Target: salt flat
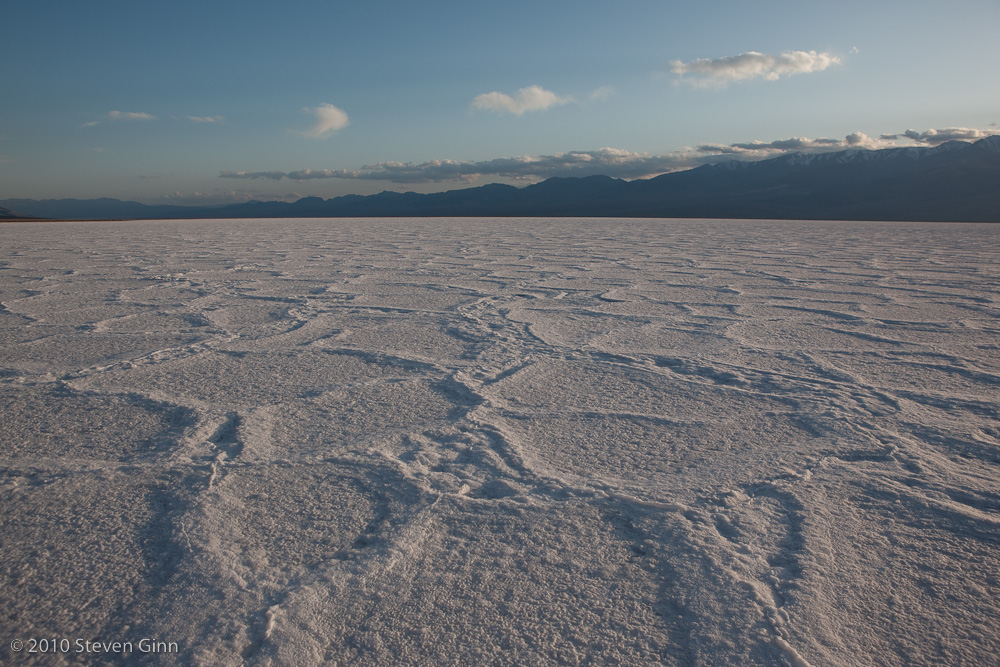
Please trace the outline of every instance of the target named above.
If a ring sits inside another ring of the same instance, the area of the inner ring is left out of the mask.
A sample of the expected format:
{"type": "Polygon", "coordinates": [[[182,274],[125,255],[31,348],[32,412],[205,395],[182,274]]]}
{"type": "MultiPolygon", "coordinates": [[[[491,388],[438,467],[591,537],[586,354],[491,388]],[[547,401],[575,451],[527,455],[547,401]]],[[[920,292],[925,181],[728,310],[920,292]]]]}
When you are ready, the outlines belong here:
{"type": "Polygon", "coordinates": [[[0,658],[6,664],[124,663],[228,665],[387,664],[862,665],[998,664],[1000,639],[1000,227],[985,225],[649,220],[384,219],[7,224],[0,226],[1,599],[6,619],[0,658]],[[78,652],[78,641],[131,642],[133,651],[78,652]],[[69,640],[70,649],[28,654],[30,639],[69,640]],[[142,653],[141,638],[177,643],[171,653],[142,653]]]}

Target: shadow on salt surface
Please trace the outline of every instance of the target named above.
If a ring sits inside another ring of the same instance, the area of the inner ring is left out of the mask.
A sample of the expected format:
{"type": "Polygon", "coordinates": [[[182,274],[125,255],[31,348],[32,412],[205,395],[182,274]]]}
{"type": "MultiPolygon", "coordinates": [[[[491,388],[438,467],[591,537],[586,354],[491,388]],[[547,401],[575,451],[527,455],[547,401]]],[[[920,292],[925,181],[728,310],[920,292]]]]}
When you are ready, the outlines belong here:
{"type": "Polygon", "coordinates": [[[862,344],[868,349],[892,351],[902,349],[916,349],[916,344],[899,337],[896,333],[867,327],[854,331],[820,324],[809,321],[797,321],[786,318],[774,320],[748,318],[728,328],[728,334],[740,344],[751,348],[767,350],[848,350],[857,348],[862,344]]]}
{"type": "MultiPolygon", "coordinates": [[[[442,364],[453,363],[469,355],[480,341],[456,329],[451,320],[436,314],[414,313],[403,315],[391,313],[375,313],[369,312],[352,316],[344,325],[346,329],[336,340],[335,345],[370,350],[379,350],[389,354],[434,361],[442,364]]],[[[319,341],[313,345],[323,345],[325,341],[319,341]]]]}
{"type": "Polygon", "coordinates": [[[563,504],[557,513],[544,506],[527,506],[506,501],[469,501],[445,498],[426,514],[391,549],[370,555],[362,565],[326,567],[322,583],[293,591],[274,611],[274,630],[261,648],[261,658],[291,664],[340,662],[361,665],[410,664],[454,664],[456,656],[471,656],[478,664],[677,664],[682,628],[664,594],[664,583],[653,559],[632,549],[632,540],[616,534],[598,508],[587,504],[563,504]]]}
{"type": "Polygon", "coordinates": [[[128,281],[114,281],[101,284],[91,283],[91,290],[81,291],[77,287],[86,277],[66,277],[64,284],[47,282],[37,283],[34,290],[20,298],[4,299],[5,309],[11,313],[28,317],[35,321],[51,325],[73,328],[94,324],[102,321],[150,312],[150,307],[142,304],[117,302],[114,289],[135,286],[128,281]]]}
{"type": "MultiPolygon", "coordinates": [[[[360,589],[342,590],[330,573],[365,571],[370,560],[394,549],[398,534],[431,502],[419,489],[402,479],[394,468],[381,463],[339,460],[299,463],[286,461],[225,468],[212,488],[202,491],[174,527],[174,538],[183,546],[182,557],[175,565],[175,573],[152,594],[136,600],[127,610],[127,622],[137,636],[181,637],[185,639],[176,664],[236,664],[257,659],[273,629],[273,613],[304,592],[330,589],[349,595],[364,595],[360,589]]],[[[321,610],[330,616],[342,613],[337,607],[321,610]]]]}
{"type": "Polygon", "coordinates": [[[593,349],[611,353],[632,354],[654,354],[668,350],[676,354],[729,354],[739,349],[737,343],[731,339],[727,331],[728,323],[711,318],[687,317],[651,321],[647,318],[610,316],[598,313],[521,311],[510,313],[509,319],[527,323],[532,334],[547,345],[568,350],[593,349]]]}
{"type": "Polygon", "coordinates": [[[786,415],[754,415],[744,413],[727,421],[669,420],[638,415],[583,412],[572,415],[548,415],[516,416],[508,414],[498,419],[530,469],[547,471],[559,478],[572,474],[583,485],[606,483],[627,487],[635,486],[659,493],[681,493],[710,484],[723,484],[756,476],[772,474],[775,467],[799,463],[807,454],[801,442],[813,439],[797,427],[795,419],[786,415]]]}
{"type": "Polygon", "coordinates": [[[58,333],[3,349],[5,363],[27,373],[67,373],[96,366],[139,359],[159,351],[196,344],[206,339],[204,335],[181,332],[175,333],[143,333],[129,334],[79,331],[72,333],[58,333]]]}
{"type": "Polygon", "coordinates": [[[245,304],[224,303],[205,308],[202,313],[212,326],[244,340],[254,341],[274,336],[288,331],[295,323],[289,313],[290,309],[289,305],[284,303],[262,303],[252,302],[245,304]]]}
{"type": "MultiPolygon", "coordinates": [[[[945,355],[928,350],[904,352],[900,351],[828,352],[824,354],[831,364],[856,376],[866,385],[895,390],[936,393],[945,396],[975,401],[1000,390],[1000,374],[977,369],[968,359],[953,355],[945,355]]],[[[959,352],[953,345],[952,350],[959,352]]]]}
{"type": "MultiPolygon", "coordinates": [[[[977,461],[982,464],[1000,464],[1000,428],[995,419],[974,419],[934,410],[925,410],[925,420],[932,424],[913,423],[909,429],[909,434],[920,443],[921,454],[926,455],[927,450],[935,451],[957,463],[966,464],[977,461]]],[[[980,474],[987,478],[992,477],[993,473],[985,465],[980,474]]]]}
{"type": "Polygon", "coordinates": [[[233,554],[241,554],[249,576],[287,583],[290,579],[303,576],[318,564],[329,560],[346,558],[350,550],[364,547],[359,542],[364,532],[377,533],[372,527],[378,522],[389,520],[389,500],[385,496],[391,472],[378,469],[368,470],[338,461],[326,463],[272,463],[229,469],[213,489],[215,495],[212,510],[225,517],[218,527],[227,534],[212,536],[226,543],[233,554]]]}
{"type": "MultiPolygon", "coordinates": [[[[155,595],[159,587],[171,577],[181,555],[172,535],[172,523],[185,508],[175,489],[183,496],[184,482],[176,477],[165,478],[133,468],[84,471],[6,472],[0,491],[0,530],[3,558],[0,562],[0,578],[5,614],[17,619],[16,634],[20,637],[72,637],[91,638],[104,636],[106,630],[115,636],[134,619],[126,612],[130,605],[155,595]]],[[[0,659],[15,665],[6,643],[0,649],[0,659]]],[[[31,656],[17,655],[20,661],[31,656]]]]}
{"type": "Polygon", "coordinates": [[[408,368],[398,364],[370,362],[354,354],[297,348],[290,350],[236,351],[218,350],[200,353],[192,357],[138,366],[125,370],[112,370],[75,381],[76,386],[107,391],[122,388],[141,391],[149,387],[190,400],[249,408],[281,403],[363,382],[420,376],[424,368],[408,368]]]}
{"type": "Polygon", "coordinates": [[[102,320],[81,328],[81,330],[93,331],[101,333],[124,334],[160,334],[167,333],[206,336],[219,333],[210,329],[210,320],[201,313],[189,312],[182,308],[178,308],[179,312],[159,311],[154,310],[134,315],[130,315],[102,320]]]}
{"type": "Polygon", "coordinates": [[[477,292],[456,286],[444,285],[430,285],[426,282],[410,282],[405,275],[400,276],[398,269],[393,269],[382,275],[373,275],[369,285],[354,280],[349,287],[337,286],[338,291],[353,294],[351,305],[357,308],[373,308],[377,310],[412,312],[449,312],[464,304],[473,302],[480,296],[477,292]]]}
{"type": "Polygon", "coordinates": [[[808,549],[803,555],[802,578],[784,592],[788,612],[803,627],[813,628],[814,637],[790,627],[800,647],[817,656],[856,656],[859,664],[883,664],[882,655],[902,664],[981,664],[983,655],[1000,655],[1000,630],[995,617],[996,600],[1000,592],[1000,566],[996,560],[998,519],[995,509],[987,515],[951,501],[945,496],[909,486],[886,464],[835,462],[814,470],[811,479],[795,492],[807,506],[803,535],[808,549]],[[870,467],[866,480],[858,476],[858,467],[870,467]]]}
{"type": "Polygon", "coordinates": [[[486,393],[503,402],[498,410],[483,410],[484,419],[501,425],[530,467],[575,475],[582,479],[614,479],[616,484],[633,483],[678,491],[685,487],[770,476],[778,464],[795,466],[828,442],[816,424],[805,425],[797,411],[778,395],[746,391],[733,386],[737,382],[717,372],[713,382],[678,379],[641,366],[626,367],[597,362],[540,362],[492,385],[486,393]]]}
{"type": "Polygon", "coordinates": [[[469,402],[458,400],[436,381],[422,378],[394,378],[341,386],[282,404],[279,409],[254,421],[257,429],[267,429],[267,437],[255,439],[268,442],[268,456],[279,456],[335,453],[346,449],[369,446],[390,437],[415,432],[454,421],[467,411],[469,402]]]}
{"type": "Polygon", "coordinates": [[[162,453],[176,447],[184,432],[195,424],[197,415],[190,409],[149,399],[139,395],[117,394],[107,395],[76,391],[67,387],[0,385],[0,401],[3,405],[3,427],[4,455],[34,459],[64,458],[70,461],[128,461],[162,453]]]}

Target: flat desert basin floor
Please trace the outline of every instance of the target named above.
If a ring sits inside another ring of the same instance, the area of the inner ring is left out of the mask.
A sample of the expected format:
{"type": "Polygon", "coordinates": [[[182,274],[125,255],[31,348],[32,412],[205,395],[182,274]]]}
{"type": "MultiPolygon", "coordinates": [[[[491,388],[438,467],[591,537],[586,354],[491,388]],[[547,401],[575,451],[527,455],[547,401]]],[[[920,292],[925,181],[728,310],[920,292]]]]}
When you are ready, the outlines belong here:
{"type": "Polygon", "coordinates": [[[4,616],[0,662],[12,665],[124,664],[231,665],[991,665],[1000,662],[1000,233],[998,225],[594,219],[373,219],[180,221],[0,225],[0,603],[4,616]]]}

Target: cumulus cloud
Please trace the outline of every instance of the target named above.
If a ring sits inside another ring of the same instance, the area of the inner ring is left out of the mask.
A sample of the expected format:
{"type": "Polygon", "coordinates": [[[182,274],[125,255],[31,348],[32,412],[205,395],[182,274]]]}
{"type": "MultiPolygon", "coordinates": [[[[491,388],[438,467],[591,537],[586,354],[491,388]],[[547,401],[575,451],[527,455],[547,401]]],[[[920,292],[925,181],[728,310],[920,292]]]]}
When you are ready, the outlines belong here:
{"type": "Polygon", "coordinates": [[[214,116],[186,116],[187,119],[193,122],[198,123],[221,123],[226,121],[225,117],[220,115],[214,116]]]}
{"type": "Polygon", "coordinates": [[[755,78],[762,78],[766,80],[776,80],[783,76],[821,71],[840,63],[840,59],[828,53],[820,53],[814,51],[792,51],[774,55],[765,54],[753,51],[737,55],[714,59],[699,59],[686,63],[679,60],[670,61],[671,71],[694,85],[699,86],[724,86],[731,82],[755,78]]]}
{"type": "Polygon", "coordinates": [[[481,94],[474,98],[471,103],[471,108],[493,111],[499,113],[509,113],[520,116],[529,111],[539,111],[574,101],[569,97],[561,97],[556,94],[537,85],[533,85],[519,90],[512,96],[497,91],[481,94]]]}
{"type": "Polygon", "coordinates": [[[348,125],[350,121],[346,112],[332,104],[325,103],[313,108],[302,109],[307,113],[316,114],[316,123],[311,128],[300,133],[308,138],[325,139],[348,125]]]}
{"type": "Polygon", "coordinates": [[[156,116],[143,112],[126,112],[115,110],[111,110],[107,115],[108,119],[113,121],[122,120],[130,120],[128,121],[138,120],[143,121],[156,119],[156,116]]]}
{"type": "Polygon", "coordinates": [[[993,130],[970,130],[966,128],[951,128],[947,130],[929,130],[923,133],[908,132],[897,135],[883,135],[876,139],[861,132],[854,132],[842,138],[815,138],[797,137],[767,141],[756,140],[742,143],[711,143],[658,155],[636,152],[615,148],[603,148],[586,151],[573,151],[544,155],[497,158],[483,161],[432,160],[420,163],[382,162],[357,169],[304,169],[293,171],[231,171],[219,173],[221,178],[255,180],[281,180],[304,181],[318,179],[372,180],[404,184],[443,182],[471,182],[485,177],[530,182],[553,177],[604,175],[628,180],[642,178],[729,160],[759,160],[790,153],[813,153],[839,151],[849,149],[878,149],[911,144],[918,139],[925,144],[945,142],[963,132],[967,141],[999,133],[993,130]]]}

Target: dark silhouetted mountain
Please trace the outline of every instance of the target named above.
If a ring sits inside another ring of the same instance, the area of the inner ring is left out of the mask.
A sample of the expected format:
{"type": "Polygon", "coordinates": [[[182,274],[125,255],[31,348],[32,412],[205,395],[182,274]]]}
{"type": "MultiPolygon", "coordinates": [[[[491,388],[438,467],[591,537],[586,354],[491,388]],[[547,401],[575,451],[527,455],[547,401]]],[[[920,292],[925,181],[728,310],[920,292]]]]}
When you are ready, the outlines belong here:
{"type": "Polygon", "coordinates": [[[111,198],[98,199],[67,199],[49,200],[9,199],[0,201],[0,206],[11,208],[23,214],[41,218],[64,219],[143,219],[189,217],[186,213],[193,207],[177,206],[152,206],[130,201],[123,201],[111,198]]]}
{"type": "Polygon", "coordinates": [[[350,195],[327,200],[311,196],[295,202],[258,202],[210,207],[150,206],[110,199],[90,200],[3,200],[0,204],[24,214],[52,218],[208,218],[494,216],[732,218],[1000,222],[1000,136],[992,136],[973,143],[953,141],[934,147],[914,147],[807,154],[795,153],[757,162],[729,161],[629,182],[604,176],[577,178],[553,178],[522,188],[499,184],[428,194],[385,192],[369,196],[350,195]]]}

